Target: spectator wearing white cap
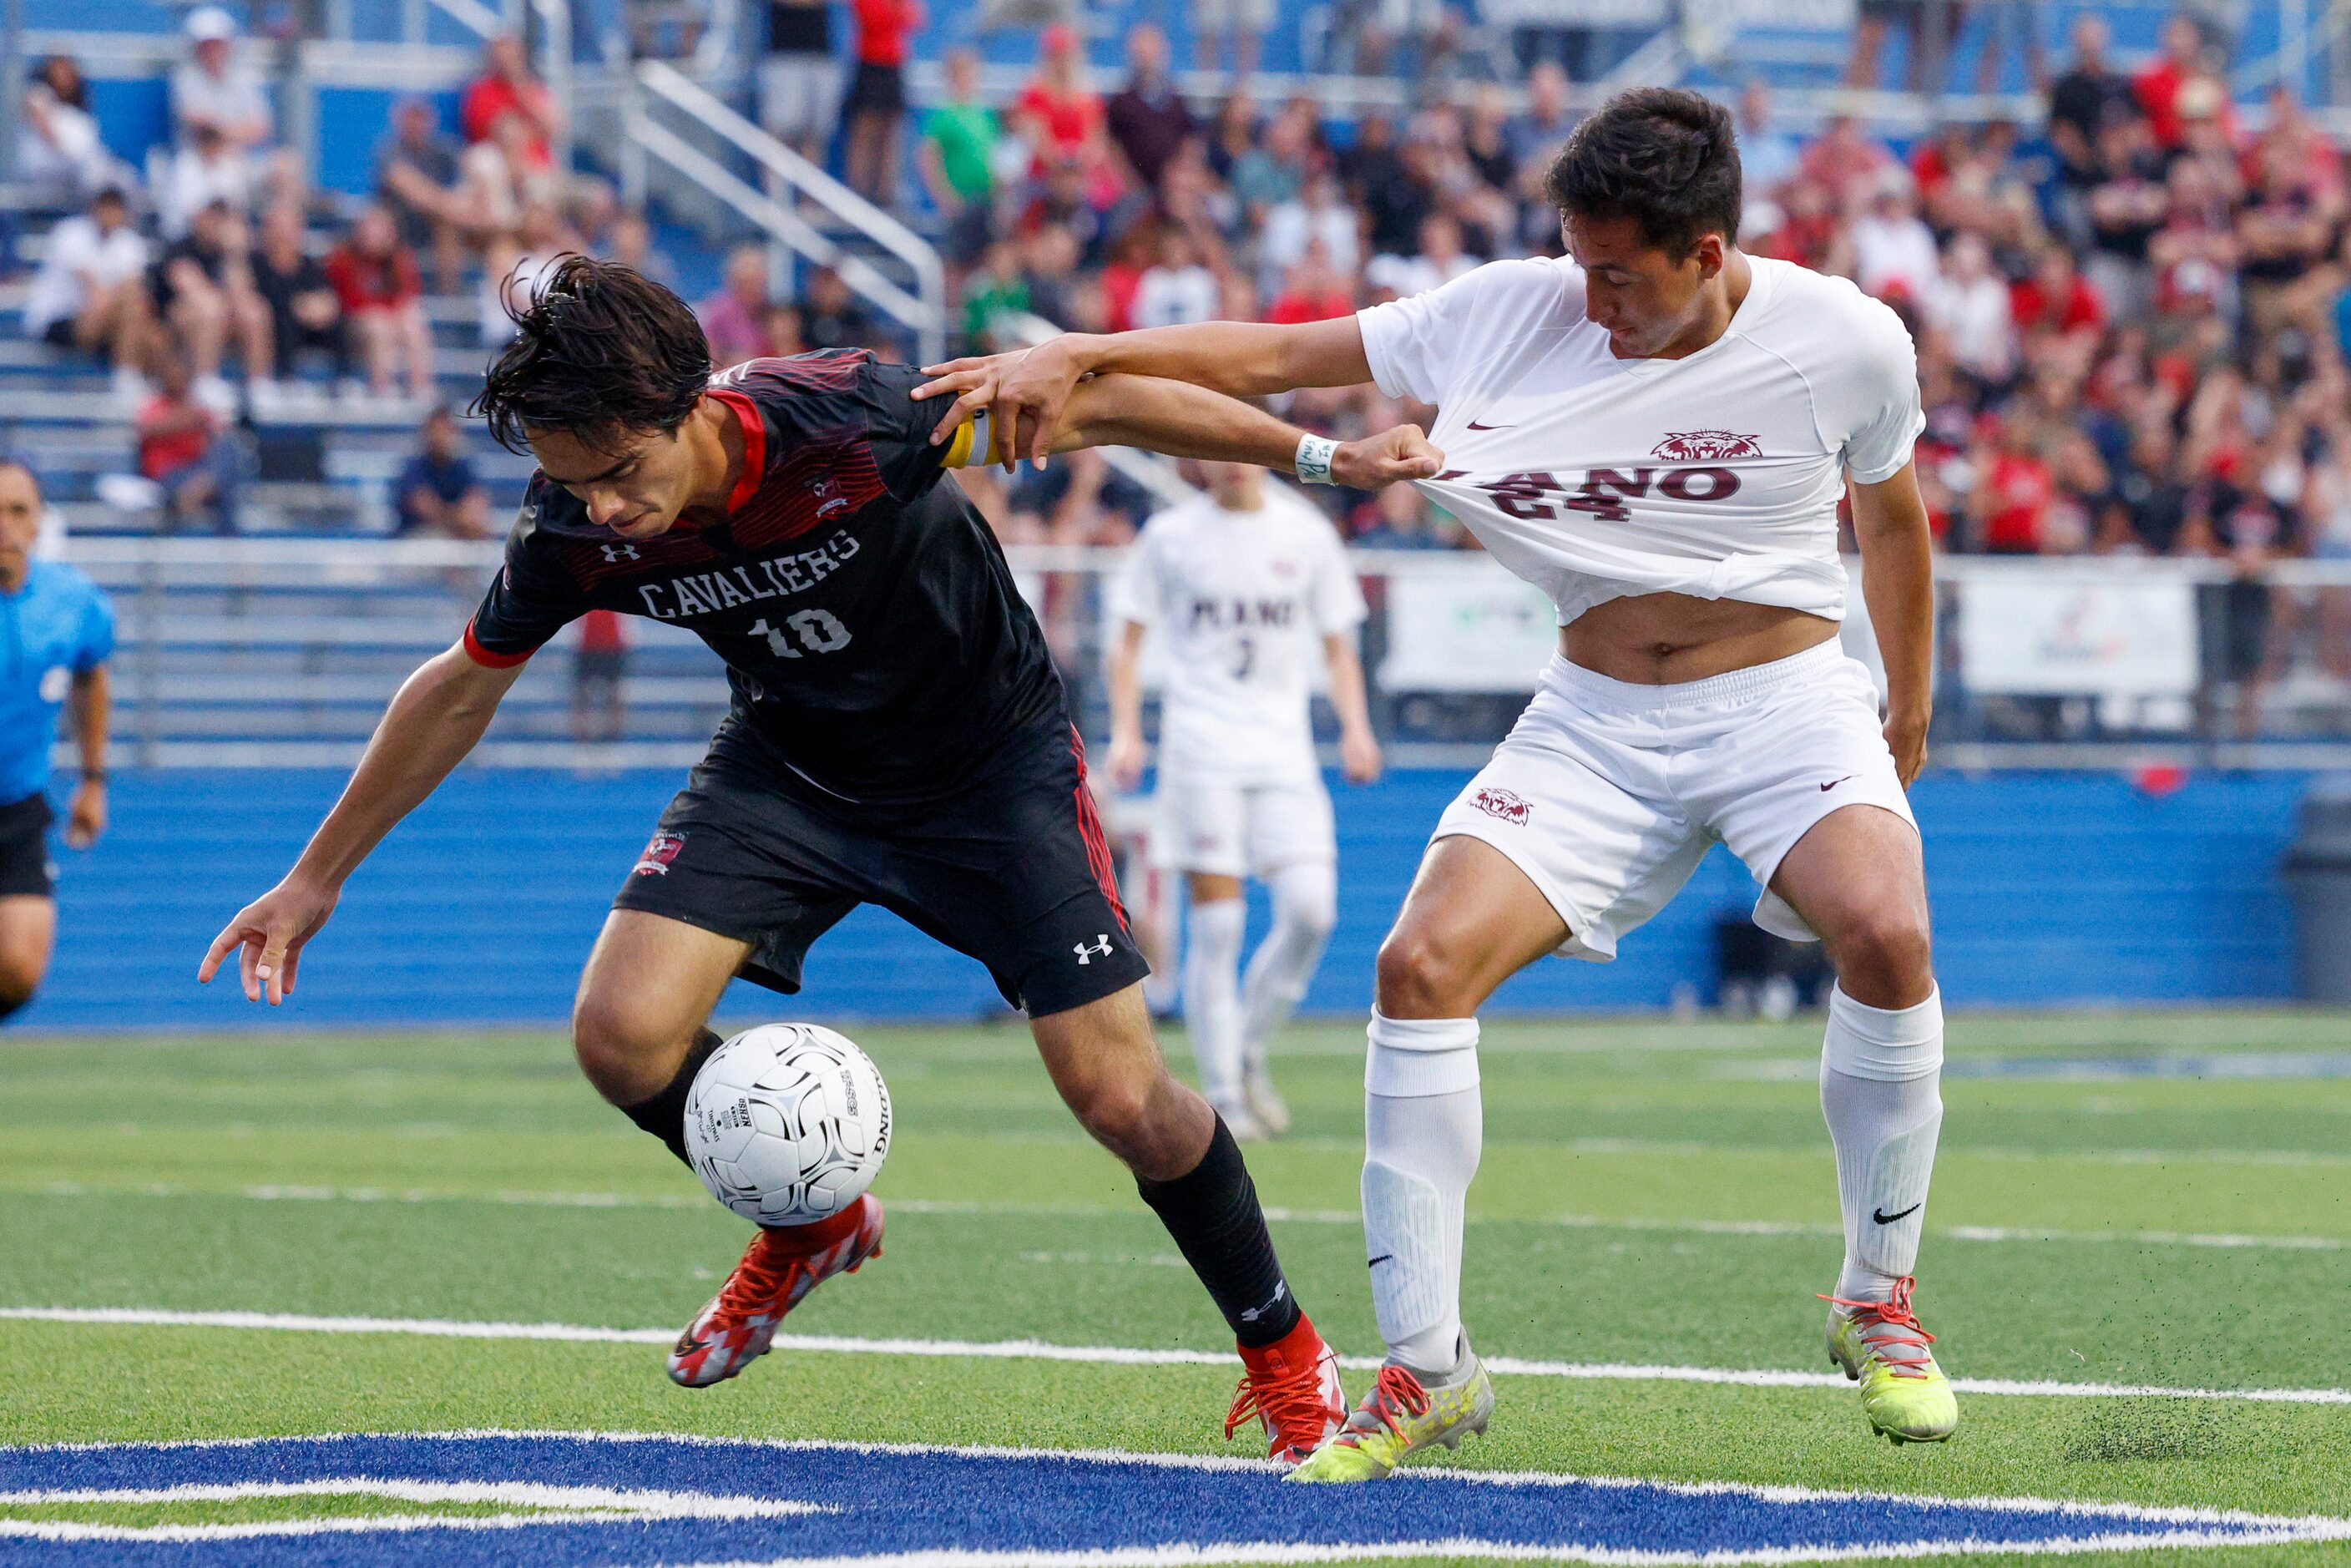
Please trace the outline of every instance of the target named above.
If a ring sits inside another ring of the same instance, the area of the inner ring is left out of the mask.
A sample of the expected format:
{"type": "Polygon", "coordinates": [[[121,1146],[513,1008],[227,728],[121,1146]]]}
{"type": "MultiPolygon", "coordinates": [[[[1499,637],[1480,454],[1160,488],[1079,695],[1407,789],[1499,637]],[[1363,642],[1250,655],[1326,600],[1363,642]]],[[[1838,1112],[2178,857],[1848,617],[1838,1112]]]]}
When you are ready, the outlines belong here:
{"type": "Polygon", "coordinates": [[[226,10],[207,4],[189,12],[183,26],[191,47],[190,58],[172,69],[171,97],[175,130],[183,144],[192,143],[200,127],[212,126],[235,148],[243,152],[269,141],[273,130],[272,111],[258,74],[235,53],[236,26],[226,10]]]}

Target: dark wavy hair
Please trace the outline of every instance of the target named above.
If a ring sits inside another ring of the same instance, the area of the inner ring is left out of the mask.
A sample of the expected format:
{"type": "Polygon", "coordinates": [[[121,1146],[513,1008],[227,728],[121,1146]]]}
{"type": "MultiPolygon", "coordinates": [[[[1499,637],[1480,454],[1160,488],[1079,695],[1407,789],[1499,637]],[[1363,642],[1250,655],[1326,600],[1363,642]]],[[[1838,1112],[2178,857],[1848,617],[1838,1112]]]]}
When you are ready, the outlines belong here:
{"type": "Polygon", "coordinates": [[[627,267],[579,255],[566,255],[535,286],[526,305],[507,304],[517,334],[491,364],[470,412],[486,421],[493,436],[510,451],[526,452],[530,432],[560,431],[600,451],[617,452],[632,434],[673,432],[689,416],[706,389],[714,367],[706,338],[692,310],[677,295],[627,267]]]}
{"type": "Polygon", "coordinates": [[[1547,173],[1546,191],[1563,214],[1583,219],[1632,218],[1646,244],[1679,257],[1687,256],[1706,233],[1720,233],[1727,244],[1737,240],[1742,201],[1742,176],[1732,117],[1725,107],[1688,89],[1644,88],[1621,92],[1575,127],[1547,173]]]}

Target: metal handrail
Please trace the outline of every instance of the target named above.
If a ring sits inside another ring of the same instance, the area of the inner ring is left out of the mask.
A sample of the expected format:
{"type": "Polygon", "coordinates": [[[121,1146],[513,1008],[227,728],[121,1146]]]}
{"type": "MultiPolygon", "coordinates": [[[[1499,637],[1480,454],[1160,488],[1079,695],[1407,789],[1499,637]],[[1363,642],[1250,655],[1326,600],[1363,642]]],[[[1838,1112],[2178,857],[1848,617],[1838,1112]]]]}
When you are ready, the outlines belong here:
{"type": "MultiPolygon", "coordinates": [[[[781,204],[758,196],[770,214],[789,221],[761,224],[790,248],[824,265],[834,266],[852,287],[914,329],[925,361],[941,358],[945,350],[946,311],[945,267],[937,250],[906,225],[774,138],[673,67],[654,59],[636,64],[635,85],[676,109],[745,154],[796,194],[817,204],[906,265],[915,283],[912,297],[862,263],[855,264],[868,282],[853,277],[846,253],[781,204]]],[[[633,97],[624,114],[628,135],[752,216],[738,193],[758,193],[689,143],[654,124],[633,97]],[[687,170],[673,153],[682,150],[694,153],[697,170],[687,170]],[[723,191],[704,173],[721,175],[730,190],[723,191]],[[662,150],[653,148],[653,132],[667,138],[662,150]]]]}
{"type": "Polygon", "coordinates": [[[623,115],[624,134],[642,150],[698,183],[789,249],[819,265],[833,267],[851,289],[922,334],[926,358],[944,351],[944,334],[935,313],[921,299],[904,290],[862,258],[844,249],[788,208],[734,175],[717,161],[670,130],[648,119],[633,106],[623,115]]]}

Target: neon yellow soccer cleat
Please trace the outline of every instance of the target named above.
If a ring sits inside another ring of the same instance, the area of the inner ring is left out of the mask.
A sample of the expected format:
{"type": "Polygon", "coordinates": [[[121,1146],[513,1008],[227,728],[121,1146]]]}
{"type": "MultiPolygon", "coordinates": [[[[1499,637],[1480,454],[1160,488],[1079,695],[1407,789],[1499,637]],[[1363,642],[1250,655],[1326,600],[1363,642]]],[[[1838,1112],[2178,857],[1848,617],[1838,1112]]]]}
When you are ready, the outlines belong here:
{"type": "Polygon", "coordinates": [[[1495,1396],[1483,1363],[1465,1349],[1464,1363],[1452,1378],[1434,1389],[1426,1388],[1409,1369],[1393,1363],[1383,1366],[1373,1389],[1351,1416],[1343,1427],[1289,1474],[1288,1479],[1303,1483],[1344,1483],[1380,1479],[1389,1475],[1412,1453],[1437,1445],[1456,1449],[1465,1433],[1483,1434],[1490,1418],[1495,1396]]]}
{"type": "Polygon", "coordinates": [[[1861,1385],[1864,1413],[1874,1433],[1895,1443],[1946,1441],[1954,1435],[1959,1418],[1955,1392],[1928,1347],[1935,1337],[1924,1330],[1909,1306],[1916,1280],[1907,1276],[1895,1281],[1891,1300],[1886,1302],[1850,1301],[1831,1296],[1826,1341],[1832,1360],[1861,1385]]]}

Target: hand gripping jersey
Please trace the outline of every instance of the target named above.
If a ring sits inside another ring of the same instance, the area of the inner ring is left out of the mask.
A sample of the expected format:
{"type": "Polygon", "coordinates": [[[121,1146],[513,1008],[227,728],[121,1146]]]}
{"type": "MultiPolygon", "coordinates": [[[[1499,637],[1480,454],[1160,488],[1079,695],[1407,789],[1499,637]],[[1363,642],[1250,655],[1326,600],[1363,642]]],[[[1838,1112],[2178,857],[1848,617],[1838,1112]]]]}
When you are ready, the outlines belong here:
{"type": "Polygon", "coordinates": [[[872,806],[941,800],[1040,736],[1066,750],[1065,699],[1043,637],[985,522],[942,471],[969,458],[972,426],[946,444],[928,444],[938,406],[910,400],[920,375],[852,350],[747,362],[713,379],[711,389],[742,421],[746,466],[722,519],[680,522],[654,538],[626,541],[589,521],[582,503],[542,475],[533,477],[499,572],[465,635],[468,653],[486,664],[519,664],[569,622],[599,607],[686,627],[717,653],[728,669],[733,707],[714,745],[772,773],[785,769],[830,796],[872,806]]]}
{"type": "Polygon", "coordinates": [[[1432,439],[1446,454],[1447,469],[1421,487],[1467,525],[1506,568],[1550,593],[1564,626],[1598,603],[1658,591],[1782,606],[1834,620],[1843,617],[1846,581],[1837,556],[1835,513],[1846,474],[1865,484],[1899,473],[1923,424],[1912,343],[1894,311],[1845,282],[1785,262],[1749,256],[1752,284],[1721,338],[1682,360],[1621,360],[1611,354],[1609,334],[1584,316],[1583,272],[1552,258],[1493,262],[1429,293],[1374,307],[1358,315],[1369,364],[1382,391],[1438,406],[1432,439]]]}
{"type": "Polygon", "coordinates": [[[1332,526],[1320,510],[1287,486],[1268,478],[1257,511],[1228,511],[1206,494],[1155,514],[1130,553],[1113,598],[1120,617],[1151,625],[1162,639],[1165,664],[1161,757],[1167,776],[1261,786],[1316,778],[1309,702],[1324,637],[1350,631],[1367,615],[1360,588],[1332,526]]]}

